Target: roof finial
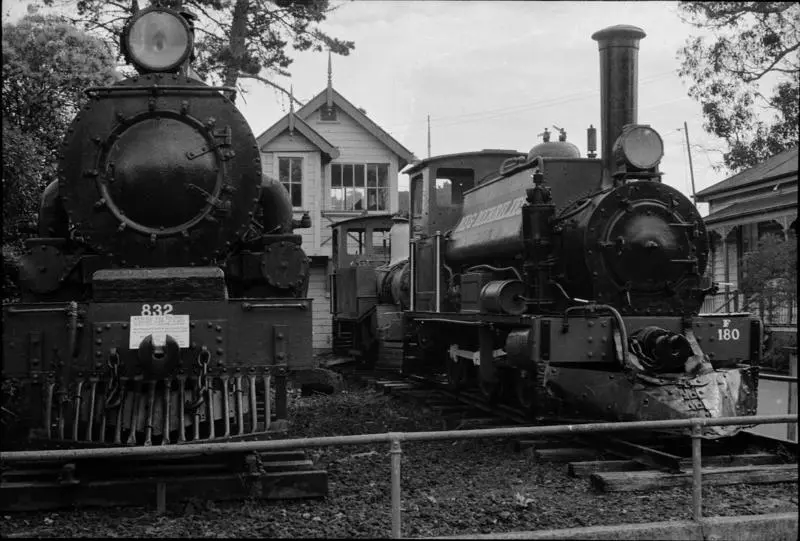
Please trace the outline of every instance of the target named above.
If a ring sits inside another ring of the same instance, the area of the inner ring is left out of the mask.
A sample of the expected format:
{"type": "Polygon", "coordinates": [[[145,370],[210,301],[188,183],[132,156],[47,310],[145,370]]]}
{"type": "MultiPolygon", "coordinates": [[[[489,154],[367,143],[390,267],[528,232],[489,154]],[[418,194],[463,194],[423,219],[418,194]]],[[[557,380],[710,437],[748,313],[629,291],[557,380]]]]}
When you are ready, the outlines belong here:
{"type": "Polygon", "coordinates": [[[331,51],[329,48],[328,63],[328,78],[326,100],[326,105],[330,108],[333,104],[332,81],[332,56],[331,51]]]}
{"type": "Polygon", "coordinates": [[[290,110],[288,119],[289,127],[289,131],[292,135],[294,130],[295,124],[294,105],[293,86],[294,85],[290,85],[290,110]]]}

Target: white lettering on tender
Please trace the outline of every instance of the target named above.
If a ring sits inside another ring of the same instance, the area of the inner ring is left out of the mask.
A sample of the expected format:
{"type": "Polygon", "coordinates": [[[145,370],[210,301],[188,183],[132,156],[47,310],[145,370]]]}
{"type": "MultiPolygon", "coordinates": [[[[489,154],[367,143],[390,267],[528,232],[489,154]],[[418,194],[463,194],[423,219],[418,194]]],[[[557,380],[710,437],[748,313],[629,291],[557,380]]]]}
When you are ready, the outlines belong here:
{"type": "Polygon", "coordinates": [[[513,200],[509,200],[489,208],[464,216],[456,227],[455,232],[459,232],[471,228],[476,227],[490,223],[516,215],[525,203],[525,197],[520,197],[513,200]]]}

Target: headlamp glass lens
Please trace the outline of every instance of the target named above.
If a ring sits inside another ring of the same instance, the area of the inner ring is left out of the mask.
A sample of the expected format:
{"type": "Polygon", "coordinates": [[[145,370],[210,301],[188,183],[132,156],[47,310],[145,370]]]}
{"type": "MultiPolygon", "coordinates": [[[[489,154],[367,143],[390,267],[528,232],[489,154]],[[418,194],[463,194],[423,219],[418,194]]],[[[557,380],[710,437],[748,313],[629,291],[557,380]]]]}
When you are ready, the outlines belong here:
{"type": "Polygon", "coordinates": [[[191,45],[189,36],[186,26],[175,15],[165,12],[154,11],[144,15],[132,24],[128,37],[128,43],[129,51],[135,62],[145,69],[156,70],[171,69],[181,62],[191,45]]]}
{"type": "Polygon", "coordinates": [[[630,164],[638,168],[645,169],[651,168],[658,164],[663,155],[663,142],[657,132],[651,128],[643,126],[637,126],[626,133],[621,143],[625,157],[630,164]]]}

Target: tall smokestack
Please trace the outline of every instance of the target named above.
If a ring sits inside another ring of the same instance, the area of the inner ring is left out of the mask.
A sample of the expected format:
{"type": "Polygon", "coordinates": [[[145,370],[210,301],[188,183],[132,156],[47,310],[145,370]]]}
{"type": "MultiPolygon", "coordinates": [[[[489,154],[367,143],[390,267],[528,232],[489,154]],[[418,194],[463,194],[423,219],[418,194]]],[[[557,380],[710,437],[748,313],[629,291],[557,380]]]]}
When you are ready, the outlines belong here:
{"type": "Polygon", "coordinates": [[[621,134],[624,125],[637,123],[638,79],[638,55],[639,41],[647,35],[642,29],[629,25],[617,25],[598,31],[591,37],[598,42],[600,55],[601,99],[601,156],[603,167],[603,186],[607,187],[613,184],[612,174],[614,166],[612,152],[614,143],[621,134]]]}

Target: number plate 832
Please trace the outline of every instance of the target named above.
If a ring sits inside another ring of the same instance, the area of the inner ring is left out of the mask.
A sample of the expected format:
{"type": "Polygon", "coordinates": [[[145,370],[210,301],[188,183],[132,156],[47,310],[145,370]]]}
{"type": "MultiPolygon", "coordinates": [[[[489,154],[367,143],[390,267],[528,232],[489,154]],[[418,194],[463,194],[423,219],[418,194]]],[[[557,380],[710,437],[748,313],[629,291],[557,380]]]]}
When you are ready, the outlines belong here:
{"type": "Polygon", "coordinates": [[[173,310],[173,304],[159,304],[142,304],[140,315],[145,316],[155,316],[168,315],[172,314],[173,310]]]}

